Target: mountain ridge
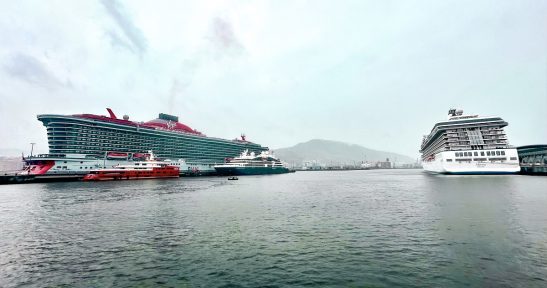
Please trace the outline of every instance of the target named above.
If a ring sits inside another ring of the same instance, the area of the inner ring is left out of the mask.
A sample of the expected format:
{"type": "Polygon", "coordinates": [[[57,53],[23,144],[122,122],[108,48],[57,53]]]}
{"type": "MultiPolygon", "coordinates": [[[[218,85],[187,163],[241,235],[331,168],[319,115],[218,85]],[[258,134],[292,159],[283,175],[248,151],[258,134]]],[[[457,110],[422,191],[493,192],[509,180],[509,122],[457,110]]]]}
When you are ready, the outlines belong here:
{"type": "Polygon", "coordinates": [[[372,149],[359,145],[337,141],[321,139],[313,139],[306,142],[299,143],[291,147],[281,148],[275,150],[275,155],[285,162],[296,165],[300,165],[304,161],[316,161],[328,164],[347,164],[360,163],[363,161],[373,162],[380,161],[385,161],[387,157],[392,161],[401,163],[414,163],[416,160],[411,157],[397,153],[372,149]]]}

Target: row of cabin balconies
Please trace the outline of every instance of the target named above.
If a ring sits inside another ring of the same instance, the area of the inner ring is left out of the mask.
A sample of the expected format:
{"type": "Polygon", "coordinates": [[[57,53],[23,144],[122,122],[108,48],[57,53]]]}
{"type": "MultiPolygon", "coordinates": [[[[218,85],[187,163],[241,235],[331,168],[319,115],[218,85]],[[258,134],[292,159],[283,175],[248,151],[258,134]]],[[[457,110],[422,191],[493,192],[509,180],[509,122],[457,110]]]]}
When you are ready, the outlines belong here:
{"type": "MultiPolygon", "coordinates": [[[[228,151],[216,151],[216,153],[209,153],[206,151],[190,150],[193,152],[188,154],[189,150],[157,150],[156,154],[160,157],[186,158],[186,159],[190,158],[194,159],[199,158],[203,158],[224,160],[225,157],[230,156],[234,156],[240,153],[240,150],[228,151]]],[[[92,154],[100,155],[104,154],[104,151],[132,152],[139,152],[138,150],[113,150],[85,149],[71,148],[64,146],[55,146],[50,147],[51,153],[77,153],[93,155],[92,154]]],[[[255,152],[256,153],[260,152],[257,149],[255,152]]],[[[140,152],[145,152],[146,150],[140,152]]]]}
{"type": "Polygon", "coordinates": [[[490,127],[481,127],[480,130],[483,131],[496,131],[503,130],[503,127],[494,127],[488,126],[490,127]]]}
{"type": "MultiPolygon", "coordinates": [[[[92,137],[88,138],[84,137],[60,135],[53,135],[55,136],[48,135],[50,139],[63,139],[67,140],[72,139],[77,139],[84,142],[89,139],[89,142],[124,142],[129,144],[136,142],[147,144],[149,145],[158,141],[158,137],[150,136],[130,138],[121,136],[109,137],[92,137]]],[[[229,146],[239,149],[241,148],[241,144],[237,143],[233,143],[225,141],[211,141],[207,139],[186,139],[167,137],[161,137],[161,142],[164,143],[176,145],[181,145],[179,141],[190,141],[198,145],[205,145],[222,146],[220,147],[229,146]]],[[[250,146],[262,147],[259,145],[255,144],[250,146]]]]}
{"type": "Polygon", "coordinates": [[[436,151],[440,151],[443,149],[446,142],[444,138],[440,137],[438,138],[440,139],[435,140],[435,142],[430,145],[429,146],[428,148],[422,151],[423,154],[427,154],[427,155],[436,153],[436,151]]]}
{"type": "MultiPolygon", "coordinates": [[[[51,146],[50,149],[52,153],[75,153],[72,151],[89,151],[83,154],[102,154],[106,151],[125,152],[130,153],[141,152],[145,152],[151,149],[143,150],[138,149],[140,148],[130,149],[117,149],[113,147],[107,147],[104,149],[95,149],[88,147],[86,149],[79,147],[57,146],[51,146]]],[[[213,152],[201,150],[162,149],[156,148],[155,154],[182,155],[208,155],[211,157],[225,157],[229,155],[235,155],[239,154],[241,150],[223,151],[215,151],[213,152]]]]}
{"type": "Polygon", "coordinates": [[[508,142],[504,139],[484,139],[484,143],[505,143],[508,142]]]}
{"type": "Polygon", "coordinates": [[[482,138],[485,140],[494,140],[496,139],[507,140],[507,138],[504,134],[503,136],[486,136],[482,138]]]}
{"type": "MultiPolygon", "coordinates": [[[[235,156],[239,154],[239,152],[235,153],[218,155],[213,155],[202,153],[185,154],[177,153],[171,153],[173,154],[165,153],[156,153],[157,156],[162,158],[189,159],[200,159],[215,160],[220,163],[224,162],[224,158],[231,156],[231,157],[235,156]]],[[[89,150],[81,150],[73,149],[65,153],[72,154],[81,154],[94,155],[101,151],[89,150]]],[[[65,151],[65,148],[60,150],[65,151]]]]}
{"type": "Polygon", "coordinates": [[[444,143],[435,143],[434,145],[430,145],[427,149],[423,150],[423,153],[427,153],[426,154],[433,151],[436,151],[442,148],[443,146],[444,148],[444,143]]]}
{"type": "Polygon", "coordinates": [[[80,147],[91,147],[110,148],[121,150],[126,149],[134,150],[135,148],[147,150],[150,150],[150,148],[169,149],[201,150],[214,152],[215,151],[232,151],[230,150],[238,151],[245,147],[218,146],[216,145],[208,145],[178,144],[179,145],[171,144],[167,145],[163,143],[141,143],[143,142],[137,144],[133,143],[120,143],[98,142],[84,143],[77,141],[59,141],[53,140],[48,142],[50,145],[80,147]]]}
{"type": "MultiPolygon", "coordinates": [[[[134,139],[141,142],[143,136],[133,131],[121,131],[119,130],[115,132],[107,128],[90,127],[84,126],[83,129],[81,125],[68,126],[48,126],[48,135],[52,135],[61,137],[64,136],[82,136],[95,137],[99,136],[110,139],[117,140],[121,140],[134,139]]],[[[151,135],[146,137],[154,138],[159,136],[163,138],[162,141],[168,141],[168,139],[172,139],[174,141],[180,140],[179,135],[151,135]]],[[[192,140],[208,142],[211,140],[206,138],[202,139],[198,138],[192,138],[192,140]]],[[[223,145],[232,144],[227,140],[223,139],[219,139],[223,145]]],[[[253,145],[259,147],[261,145],[253,145]]],[[[235,142],[234,145],[238,146],[235,142]]]]}
{"type": "Polygon", "coordinates": [[[76,144],[66,143],[51,143],[49,147],[69,147],[73,149],[82,150],[87,149],[91,149],[95,151],[108,151],[131,152],[144,152],[149,150],[166,151],[193,151],[212,154],[217,154],[224,155],[227,153],[238,153],[243,148],[236,149],[232,148],[228,148],[220,149],[216,147],[168,147],[161,145],[133,145],[129,146],[125,145],[102,145],[98,144],[94,145],[86,145],[84,146],[76,144]]]}
{"type": "Polygon", "coordinates": [[[71,131],[71,133],[78,133],[81,135],[109,135],[107,134],[115,135],[119,135],[120,133],[124,133],[128,135],[136,135],[137,131],[131,130],[118,129],[114,132],[109,128],[97,127],[89,126],[91,127],[78,125],[70,126],[61,126],[51,125],[53,126],[48,126],[48,130],[54,130],[57,132],[66,132],[71,131]]]}
{"type": "Polygon", "coordinates": [[[503,134],[504,136],[505,132],[502,130],[492,131],[486,130],[488,131],[481,131],[481,134],[484,135],[498,135],[503,134]]]}
{"type": "Polygon", "coordinates": [[[473,146],[490,146],[503,145],[507,145],[507,142],[486,142],[482,144],[458,143],[449,143],[448,146],[450,147],[454,147],[473,146]]]}
{"type": "MultiPolygon", "coordinates": [[[[445,140],[449,142],[468,142],[470,141],[469,137],[444,137],[445,140]]],[[[482,137],[483,140],[507,140],[507,138],[504,134],[503,136],[494,136],[482,137]]]]}
{"type": "MultiPolygon", "coordinates": [[[[99,137],[107,139],[117,139],[115,140],[124,139],[142,139],[143,135],[139,135],[132,133],[123,134],[117,133],[108,132],[86,133],[81,133],[73,131],[59,131],[48,129],[48,135],[57,136],[61,137],[62,136],[66,136],[87,137],[94,138],[99,137]]],[[[165,140],[162,141],[167,141],[171,140],[176,141],[179,137],[161,137],[165,140]]],[[[158,137],[156,136],[144,136],[145,138],[155,139],[158,137]]]]}
{"type": "Polygon", "coordinates": [[[65,143],[67,142],[78,143],[81,145],[94,145],[101,144],[118,145],[123,147],[132,145],[136,142],[141,145],[148,146],[155,145],[172,146],[176,147],[181,146],[188,146],[190,149],[196,147],[211,146],[216,148],[214,149],[221,149],[225,147],[229,147],[235,149],[240,149],[241,145],[236,144],[232,145],[227,145],[224,143],[213,142],[209,142],[205,143],[196,141],[191,141],[191,143],[180,143],[180,139],[160,140],[162,142],[158,142],[158,138],[152,139],[136,139],[136,141],[131,141],[131,139],[119,138],[121,139],[105,138],[98,139],[94,138],[89,139],[80,137],[68,136],[61,136],[59,137],[55,136],[53,137],[49,137],[49,141],[53,143],[65,143]]]}
{"type": "MultiPolygon", "coordinates": [[[[465,133],[446,133],[445,136],[450,137],[455,137],[464,138],[469,137],[469,134],[465,133]]],[[[481,135],[485,136],[502,135],[506,135],[503,131],[501,132],[494,132],[488,133],[482,132],[481,135]]]]}

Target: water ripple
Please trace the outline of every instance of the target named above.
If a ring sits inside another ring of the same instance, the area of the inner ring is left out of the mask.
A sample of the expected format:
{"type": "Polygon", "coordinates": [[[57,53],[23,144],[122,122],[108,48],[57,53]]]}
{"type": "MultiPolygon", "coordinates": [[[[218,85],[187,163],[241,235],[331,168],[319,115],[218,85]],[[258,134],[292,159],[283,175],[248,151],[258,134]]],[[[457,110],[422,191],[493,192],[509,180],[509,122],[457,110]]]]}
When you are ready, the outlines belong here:
{"type": "Polygon", "coordinates": [[[431,177],[416,170],[393,171],[314,172],[258,177],[240,177],[240,181],[228,181],[222,177],[186,178],[164,181],[132,181],[93,183],[52,183],[2,186],[0,192],[0,219],[2,234],[0,241],[0,287],[91,287],[107,286],[126,287],[284,287],[288,286],[413,287],[507,286],[544,287],[547,277],[547,211],[546,178],[514,176],[506,177],[431,177]]]}

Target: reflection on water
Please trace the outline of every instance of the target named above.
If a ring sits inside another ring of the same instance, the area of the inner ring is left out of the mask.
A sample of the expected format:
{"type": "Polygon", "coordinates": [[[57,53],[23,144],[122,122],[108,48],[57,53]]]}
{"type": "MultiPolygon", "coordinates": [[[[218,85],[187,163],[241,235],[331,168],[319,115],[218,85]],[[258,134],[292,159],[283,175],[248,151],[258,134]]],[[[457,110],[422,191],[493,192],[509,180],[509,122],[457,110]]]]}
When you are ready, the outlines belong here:
{"type": "Polygon", "coordinates": [[[363,286],[547,286],[547,198],[545,177],[508,176],[433,176],[417,170],[373,170],[337,172],[302,172],[284,175],[240,177],[238,182],[216,177],[94,183],[52,183],[0,186],[0,219],[2,234],[0,243],[0,287],[26,286],[39,287],[51,285],[88,286],[221,286],[233,284],[244,286],[302,286],[306,285],[363,286]]]}

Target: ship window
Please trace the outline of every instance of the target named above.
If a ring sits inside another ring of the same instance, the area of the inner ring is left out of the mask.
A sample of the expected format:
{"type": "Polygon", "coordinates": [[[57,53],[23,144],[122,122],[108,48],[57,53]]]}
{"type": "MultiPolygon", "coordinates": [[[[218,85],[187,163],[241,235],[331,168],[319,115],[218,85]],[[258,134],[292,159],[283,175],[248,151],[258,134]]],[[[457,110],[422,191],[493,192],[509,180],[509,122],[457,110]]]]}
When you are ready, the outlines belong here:
{"type": "Polygon", "coordinates": [[[504,156],[505,156],[505,151],[501,151],[501,155],[504,156]]]}
{"type": "Polygon", "coordinates": [[[510,157],[510,160],[517,160],[517,157],[510,157]]]}
{"type": "Polygon", "coordinates": [[[452,159],[447,159],[447,162],[452,162],[452,159]]]}
{"type": "Polygon", "coordinates": [[[481,156],[485,156],[485,155],[484,151],[481,151],[481,156]]]}
{"type": "Polygon", "coordinates": [[[474,156],[478,156],[478,152],[474,152],[474,156]]]}
{"type": "Polygon", "coordinates": [[[487,153],[487,156],[490,156],[491,155],[490,151],[485,152],[487,153]]]}
{"type": "Polygon", "coordinates": [[[60,169],[62,167],[60,166],[56,166],[56,168],[60,169]]]}
{"type": "Polygon", "coordinates": [[[500,151],[496,151],[496,155],[500,156],[498,155],[500,155],[500,151]]]}

